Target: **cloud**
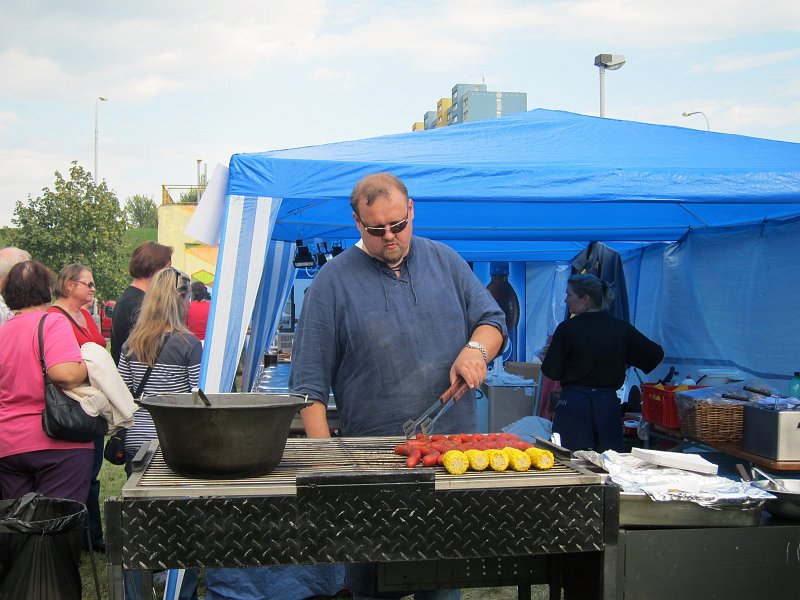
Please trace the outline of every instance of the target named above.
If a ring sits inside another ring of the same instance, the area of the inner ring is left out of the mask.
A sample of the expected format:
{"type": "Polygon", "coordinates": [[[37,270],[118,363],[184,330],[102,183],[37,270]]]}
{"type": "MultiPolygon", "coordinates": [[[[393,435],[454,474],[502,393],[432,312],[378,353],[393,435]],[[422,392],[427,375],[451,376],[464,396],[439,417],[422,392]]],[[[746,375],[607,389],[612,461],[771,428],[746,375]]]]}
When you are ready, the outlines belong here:
{"type": "Polygon", "coordinates": [[[676,0],[667,4],[650,0],[591,0],[536,2],[466,0],[458,5],[411,1],[389,3],[310,0],[299,11],[294,0],[233,0],[225,3],[171,1],[143,3],[141,10],[116,9],[96,10],[92,3],[78,2],[72,11],[14,8],[10,19],[16,26],[1,26],[7,45],[0,49],[0,72],[7,94],[32,99],[46,92],[67,99],[101,90],[139,102],[179,90],[200,91],[228,80],[257,80],[265,71],[290,65],[318,72],[342,70],[342,62],[444,73],[483,72],[511,39],[541,51],[549,42],[595,44],[600,51],[628,52],[631,48],[686,52],[686,45],[699,44],[758,31],[797,31],[800,20],[799,4],[768,0],[755,4],[746,0],[695,2],[676,0]]]}
{"type": "Polygon", "coordinates": [[[14,210],[17,200],[27,204],[28,196],[38,196],[44,187],[52,187],[55,180],[54,175],[56,169],[63,174],[68,171],[71,158],[67,156],[44,152],[34,149],[0,149],[0,179],[3,183],[0,195],[0,226],[10,226],[14,210]]]}
{"type": "Polygon", "coordinates": [[[41,54],[35,55],[28,49],[20,47],[12,47],[0,53],[0,78],[4,83],[4,96],[16,96],[24,98],[34,98],[50,95],[58,90],[70,85],[71,77],[63,71],[61,64],[55,59],[41,54]]]}
{"type": "Polygon", "coordinates": [[[19,121],[19,117],[16,113],[8,111],[0,111],[0,132],[3,132],[9,124],[15,123],[19,121]]]}
{"type": "Polygon", "coordinates": [[[692,69],[696,72],[709,71],[723,73],[745,71],[788,62],[795,62],[800,56],[800,48],[771,52],[741,52],[719,56],[709,63],[695,65],[692,69]]]}

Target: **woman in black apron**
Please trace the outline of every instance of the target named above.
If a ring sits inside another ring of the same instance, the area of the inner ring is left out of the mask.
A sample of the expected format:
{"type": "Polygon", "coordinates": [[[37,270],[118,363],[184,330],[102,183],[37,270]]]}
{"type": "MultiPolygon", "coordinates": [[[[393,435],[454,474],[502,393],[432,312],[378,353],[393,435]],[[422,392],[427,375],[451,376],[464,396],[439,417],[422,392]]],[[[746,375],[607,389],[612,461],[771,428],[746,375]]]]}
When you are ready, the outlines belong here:
{"type": "Polygon", "coordinates": [[[624,451],[620,406],[616,391],[623,385],[627,366],[635,366],[648,374],[662,361],[664,354],[661,346],[650,340],[629,323],[613,316],[606,309],[615,297],[608,284],[593,275],[580,274],[569,277],[565,302],[572,317],[561,323],[556,330],[542,365],[542,372],[549,378],[560,381],[562,390],[553,421],[553,431],[561,434],[561,445],[572,450],[590,449],[600,452],[607,450],[624,451]]]}

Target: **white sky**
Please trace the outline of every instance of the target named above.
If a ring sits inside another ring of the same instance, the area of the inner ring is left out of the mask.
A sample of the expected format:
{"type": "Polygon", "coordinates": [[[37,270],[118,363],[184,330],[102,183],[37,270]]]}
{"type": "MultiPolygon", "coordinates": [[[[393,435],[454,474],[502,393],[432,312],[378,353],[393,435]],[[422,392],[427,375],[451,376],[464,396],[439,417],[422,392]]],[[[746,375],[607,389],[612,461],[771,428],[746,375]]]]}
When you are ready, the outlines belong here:
{"type": "Polygon", "coordinates": [[[413,0],[226,0],[143,0],[133,3],[75,0],[69,3],[30,0],[3,3],[0,41],[0,225],[11,225],[14,204],[53,186],[55,170],[67,175],[72,159],[93,172],[96,97],[110,98],[99,106],[99,173],[122,202],[133,194],[148,194],[160,203],[161,184],[194,184],[197,158],[207,163],[209,177],[216,163],[227,164],[231,154],[310,145],[405,132],[457,84],[486,82],[489,90],[527,92],[529,109],[548,108],[593,115],[599,114],[598,71],[592,61],[598,53],[624,54],[628,62],[621,70],[606,73],[606,117],[705,129],[703,116],[681,117],[683,111],[704,111],[713,131],[800,142],[800,2],[781,0],[563,0],[424,2],[413,0]]]}

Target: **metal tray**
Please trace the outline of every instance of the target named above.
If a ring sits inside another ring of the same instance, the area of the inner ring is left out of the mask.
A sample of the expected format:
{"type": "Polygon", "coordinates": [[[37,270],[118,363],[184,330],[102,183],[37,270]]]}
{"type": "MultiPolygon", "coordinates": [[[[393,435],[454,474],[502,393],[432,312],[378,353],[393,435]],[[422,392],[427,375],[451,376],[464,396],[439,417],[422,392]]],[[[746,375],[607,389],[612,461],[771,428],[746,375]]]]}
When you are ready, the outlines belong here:
{"type": "Polygon", "coordinates": [[[707,508],[691,502],[672,501],[668,502],[656,502],[644,493],[620,492],[620,527],[627,528],[645,527],[664,528],[707,527],[744,527],[757,526],[760,522],[763,503],[745,507],[735,506],[716,508],[707,508]]]}
{"type": "MultiPolygon", "coordinates": [[[[763,502],[744,506],[727,506],[719,508],[707,508],[691,502],[672,501],[668,502],[658,502],[653,500],[646,494],[620,491],[620,528],[680,528],[703,527],[746,527],[757,526],[761,519],[763,502]]],[[[572,464],[600,475],[604,484],[613,485],[610,476],[601,468],[582,460],[573,459],[572,464]]]]}

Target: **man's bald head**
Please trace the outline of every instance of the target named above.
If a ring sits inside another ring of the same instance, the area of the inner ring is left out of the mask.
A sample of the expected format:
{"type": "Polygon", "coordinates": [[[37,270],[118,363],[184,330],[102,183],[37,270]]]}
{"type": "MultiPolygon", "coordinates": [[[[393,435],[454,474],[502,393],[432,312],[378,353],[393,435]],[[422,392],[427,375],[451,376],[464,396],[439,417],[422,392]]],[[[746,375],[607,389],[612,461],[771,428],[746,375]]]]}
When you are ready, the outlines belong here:
{"type": "Polygon", "coordinates": [[[5,247],[0,250],[0,290],[2,290],[2,286],[11,268],[17,264],[32,259],[29,253],[21,249],[14,247],[5,247]]]}

